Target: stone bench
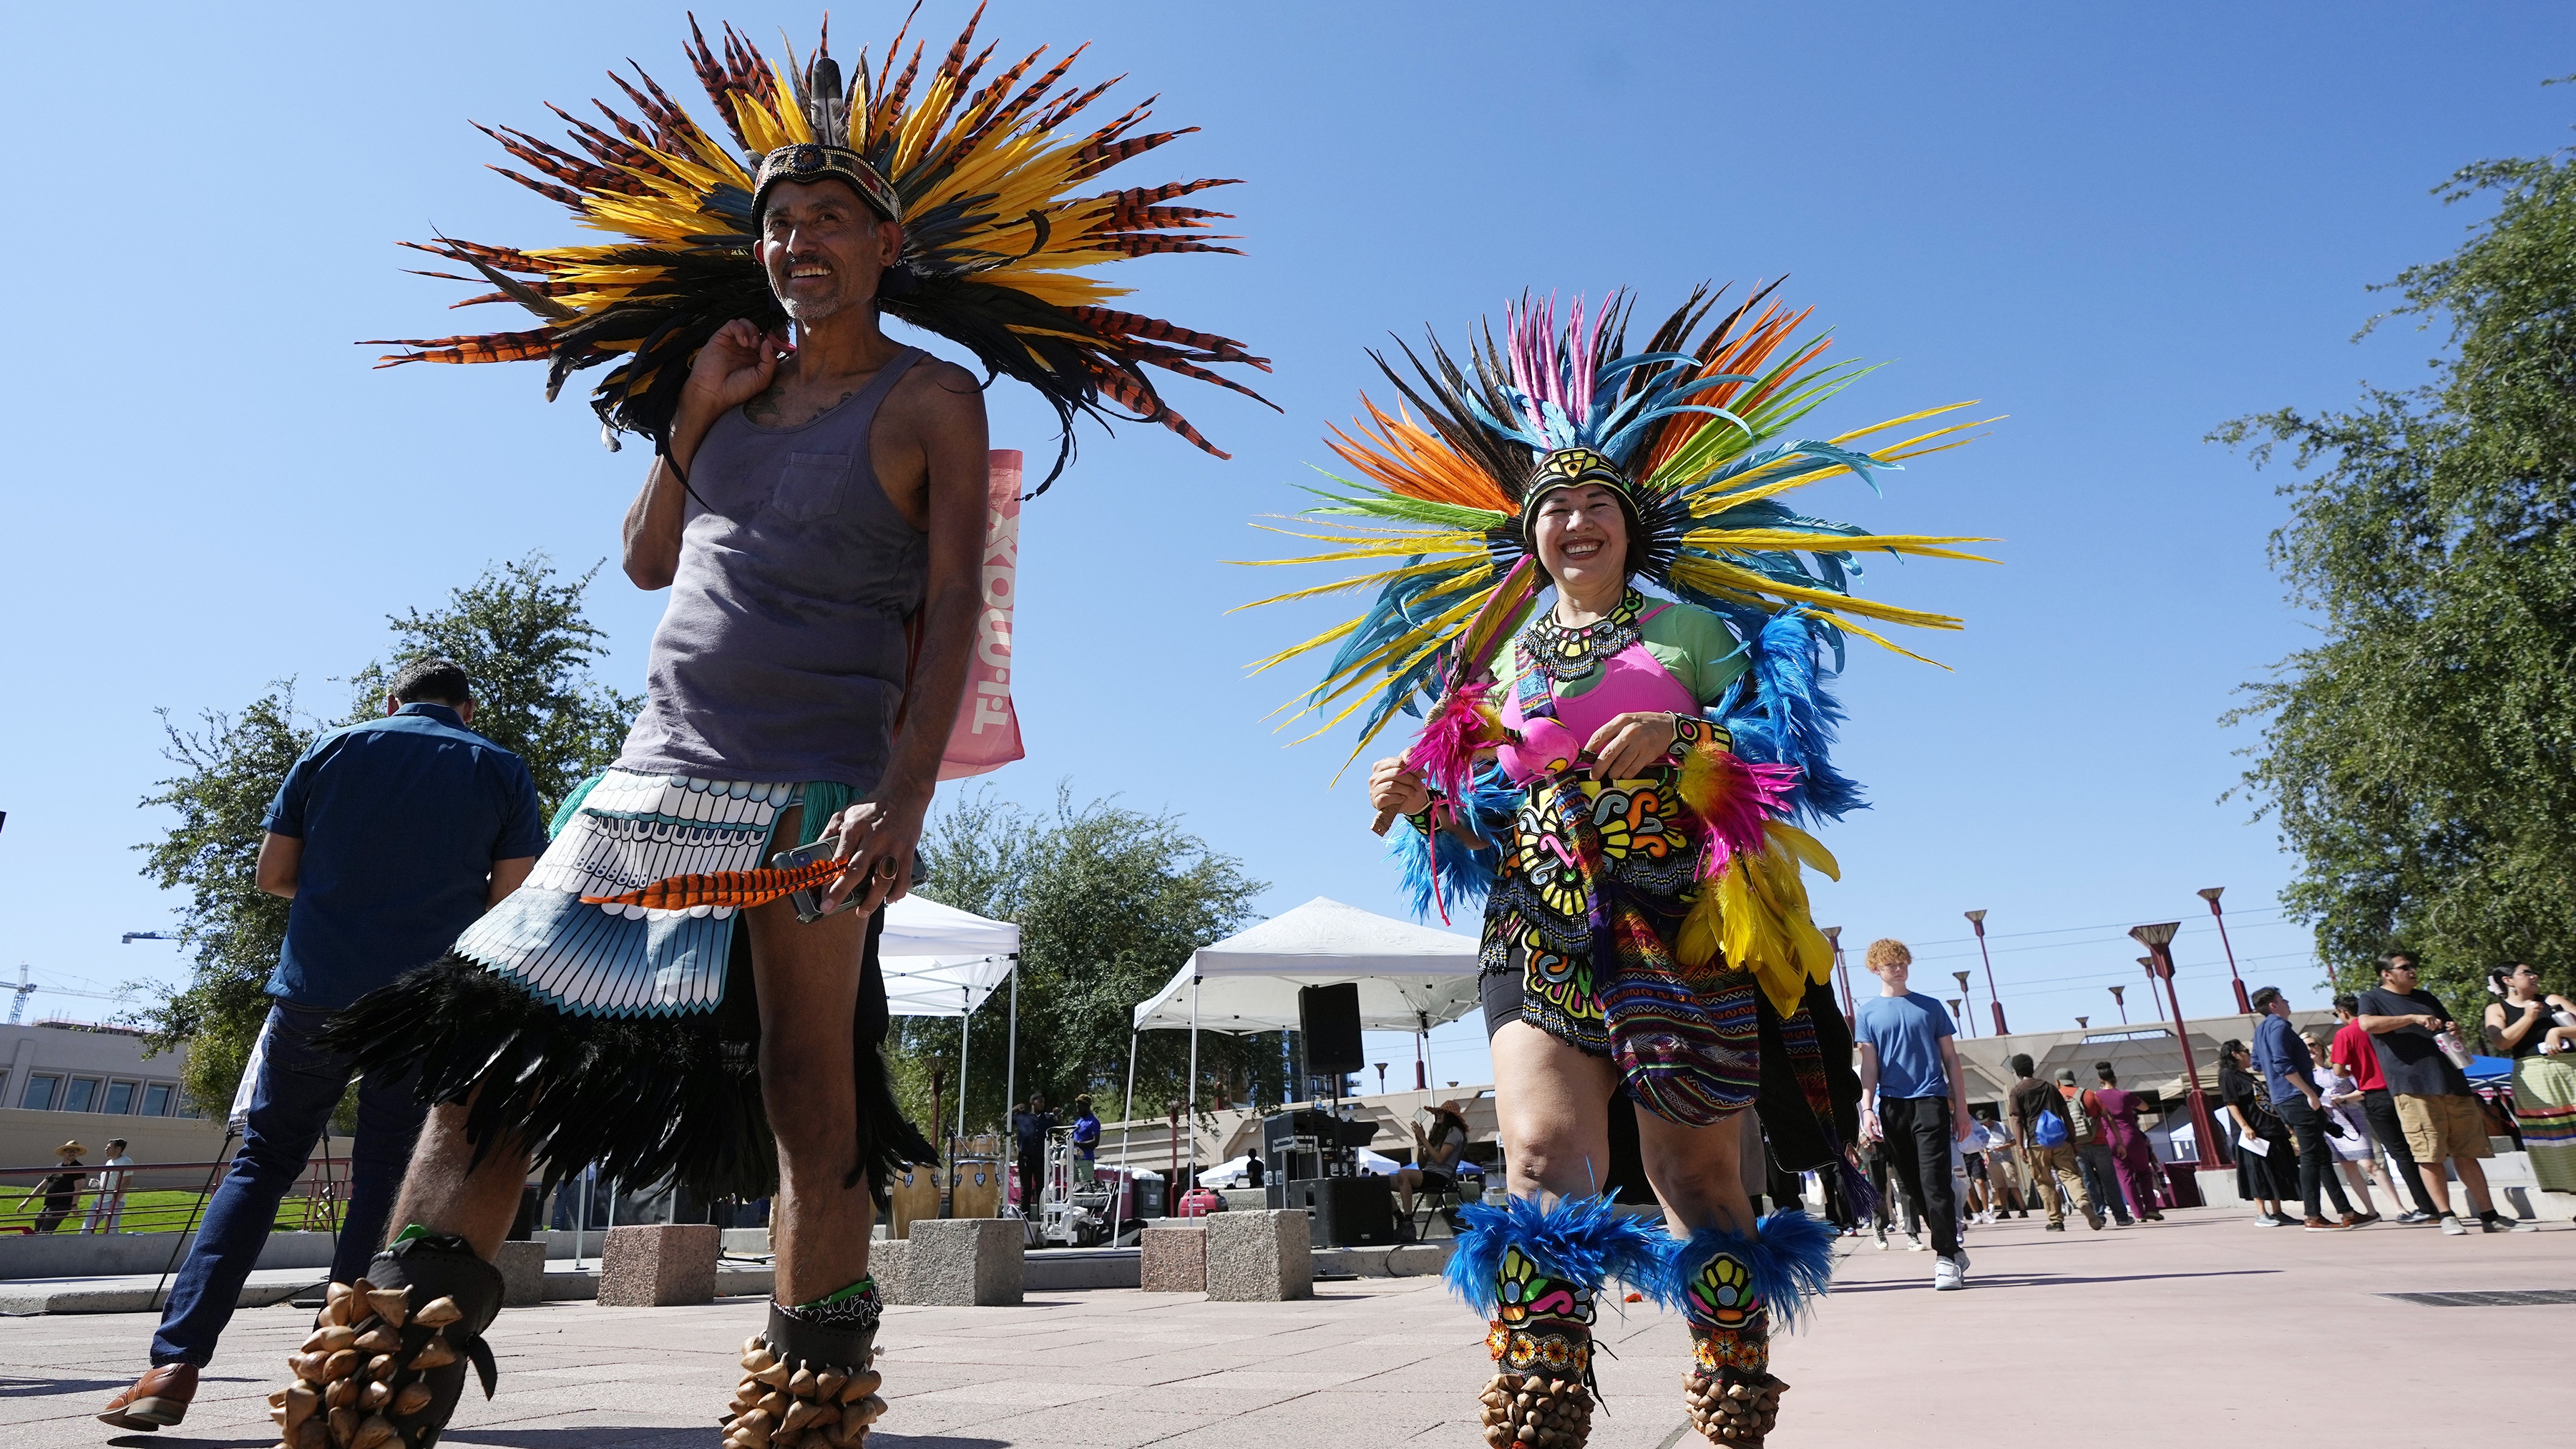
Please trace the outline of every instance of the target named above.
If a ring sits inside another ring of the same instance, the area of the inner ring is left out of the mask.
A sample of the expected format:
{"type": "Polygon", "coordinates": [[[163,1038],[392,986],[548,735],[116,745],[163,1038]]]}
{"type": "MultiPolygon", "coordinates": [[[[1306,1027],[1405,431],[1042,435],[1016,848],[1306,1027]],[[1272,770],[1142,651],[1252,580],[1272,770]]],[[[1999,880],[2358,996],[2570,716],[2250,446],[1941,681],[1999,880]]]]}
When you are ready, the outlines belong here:
{"type": "Polygon", "coordinates": [[[608,1231],[602,1254],[597,1301],[603,1307],[636,1307],[708,1304],[714,1299],[721,1231],[710,1223],[619,1226],[608,1231]]]}
{"type": "Polygon", "coordinates": [[[1196,1222],[1188,1226],[1147,1226],[1139,1233],[1139,1283],[1143,1292],[1203,1292],[1206,1286],[1209,1237],[1205,1227],[1196,1222]]]}
{"type": "Polygon", "coordinates": [[[871,1272],[887,1302],[923,1306],[1015,1306],[1023,1301],[1026,1245],[1024,1223],[1015,1219],[928,1219],[913,1222],[907,1239],[878,1241],[871,1244],[871,1272]]]}
{"type": "Polygon", "coordinates": [[[510,1307],[532,1306],[546,1301],[546,1274],[547,1244],[542,1241],[506,1241],[500,1244],[495,1263],[502,1275],[504,1286],[503,1305],[510,1307]]]}
{"type": "Polygon", "coordinates": [[[1205,1221],[1205,1292],[1211,1301],[1252,1302],[1312,1298],[1313,1264],[1308,1211],[1292,1210],[1230,1211],[1210,1215],[1205,1221]]]}

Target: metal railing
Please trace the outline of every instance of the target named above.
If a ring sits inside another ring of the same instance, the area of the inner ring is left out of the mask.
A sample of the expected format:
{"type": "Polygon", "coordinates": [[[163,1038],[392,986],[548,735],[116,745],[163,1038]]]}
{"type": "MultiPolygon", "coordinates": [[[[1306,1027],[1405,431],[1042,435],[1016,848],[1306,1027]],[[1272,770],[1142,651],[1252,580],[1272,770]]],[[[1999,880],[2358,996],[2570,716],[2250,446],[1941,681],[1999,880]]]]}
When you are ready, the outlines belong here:
{"type": "MultiPolygon", "coordinates": [[[[0,1238],[51,1233],[144,1233],[189,1231],[202,1216],[206,1200],[232,1159],[208,1162],[137,1162],[116,1167],[80,1166],[0,1167],[0,1238]],[[44,1179],[77,1172],[79,1184],[69,1192],[43,1193],[44,1179]],[[144,1180],[183,1183],[179,1186],[141,1187],[144,1180]],[[98,1185],[103,1176],[114,1177],[115,1185],[102,1190],[98,1185]]],[[[289,1187],[278,1223],[288,1229],[337,1232],[345,1209],[350,1162],[346,1156],[312,1156],[289,1187]]]]}

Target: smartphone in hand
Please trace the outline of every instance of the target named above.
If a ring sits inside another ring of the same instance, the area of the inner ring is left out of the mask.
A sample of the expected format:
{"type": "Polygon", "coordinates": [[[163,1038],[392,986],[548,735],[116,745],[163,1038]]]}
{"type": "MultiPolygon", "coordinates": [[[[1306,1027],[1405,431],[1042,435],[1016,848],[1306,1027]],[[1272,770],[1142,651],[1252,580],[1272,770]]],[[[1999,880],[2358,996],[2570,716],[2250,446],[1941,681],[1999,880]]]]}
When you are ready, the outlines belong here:
{"type": "MultiPolygon", "coordinates": [[[[769,864],[773,869],[792,870],[817,862],[835,858],[835,841],[827,837],[805,846],[773,854],[769,864]]],[[[828,912],[823,908],[822,897],[828,886],[803,887],[786,897],[800,923],[812,923],[855,903],[856,895],[846,899],[833,911],[828,912]]]]}

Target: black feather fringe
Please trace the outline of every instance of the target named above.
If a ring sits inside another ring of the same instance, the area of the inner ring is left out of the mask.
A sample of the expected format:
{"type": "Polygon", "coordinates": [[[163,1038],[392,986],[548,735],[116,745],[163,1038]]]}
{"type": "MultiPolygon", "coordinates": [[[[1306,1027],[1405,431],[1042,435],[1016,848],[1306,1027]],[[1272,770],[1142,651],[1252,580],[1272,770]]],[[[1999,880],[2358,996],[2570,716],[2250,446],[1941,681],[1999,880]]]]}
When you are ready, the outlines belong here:
{"type": "MultiPolygon", "coordinates": [[[[453,954],[370,993],[334,1019],[322,1039],[370,1071],[419,1072],[419,1097],[428,1104],[465,1103],[477,1162],[498,1141],[515,1139],[529,1150],[549,1185],[595,1161],[609,1178],[638,1185],[672,1179],[705,1197],[759,1198],[775,1194],[778,1178],[775,1143],[765,1113],[758,1073],[758,1015],[740,931],[722,1008],[675,1017],[609,1017],[566,1013],[549,1006],[521,985],[453,954]]],[[[907,1165],[934,1160],[934,1149],[902,1114],[879,1049],[885,1024],[880,1010],[854,1022],[858,1139],[846,1187],[866,1173],[877,1196],[907,1165]]]]}

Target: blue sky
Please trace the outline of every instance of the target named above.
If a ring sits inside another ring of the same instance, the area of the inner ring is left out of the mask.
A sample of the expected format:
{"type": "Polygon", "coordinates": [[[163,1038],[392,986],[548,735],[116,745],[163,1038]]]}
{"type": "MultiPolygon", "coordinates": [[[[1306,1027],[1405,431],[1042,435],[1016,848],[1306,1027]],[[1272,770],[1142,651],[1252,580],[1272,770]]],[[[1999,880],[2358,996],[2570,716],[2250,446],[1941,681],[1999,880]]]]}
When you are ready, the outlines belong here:
{"type": "MultiPolygon", "coordinates": [[[[2264,408],[2341,406],[2362,380],[2411,385],[2439,338],[2396,328],[2352,346],[2378,280],[2453,248],[2474,215],[2425,194],[2458,164],[2561,146],[2576,98],[2539,82],[2576,67],[2576,13],[2555,5],[1790,6],[1493,4],[1061,7],[998,0],[985,26],[1006,48],[1095,41],[1076,77],[1133,76],[1110,99],[1160,92],[1159,122],[1204,129],[1114,176],[1224,175],[1249,255],[1128,263],[1139,310],[1245,339],[1278,368],[1262,385],[1283,414],[1185,384],[1173,399],[1235,459],[1221,464],[1152,429],[1085,433],[1080,464],[1025,519],[1017,686],[1031,753],[993,788],[1042,805],[1058,787],[1172,811],[1270,885],[1272,910],[1320,895],[1396,911],[1354,777],[1331,784],[1348,740],[1285,748],[1266,715],[1307,676],[1244,678],[1243,663],[1328,623],[1330,607],[1225,613],[1278,579],[1224,562],[1281,551],[1249,521],[1285,510],[1373,372],[1362,349],[1433,324],[1450,335],[1526,287],[1570,293],[1630,284],[1658,315],[1697,281],[1779,277],[1848,355],[1890,363],[1817,421],[1820,431],[1959,398],[2008,417],[1973,447],[1810,500],[1813,510],[1886,530],[1994,534],[2001,566],[1878,563],[1871,595],[1966,616],[1969,632],[1913,641],[1948,670],[1856,649],[1843,760],[1876,804],[1827,834],[1845,882],[1815,884],[1818,921],[1918,944],[1918,983],[1978,963],[1960,911],[1986,907],[2004,1003],[2022,1029],[2115,1019],[2106,985],[2140,980],[2126,925],[2180,917],[2185,1009],[2224,1009],[2226,972],[2195,887],[2223,884],[2245,974],[2321,1005],[2308,938],[2274,906],[2290,864],[2229,788],[2248,734],[2219,726],[2234,688],[2307,637],[2264,564],[2276,482],[2201,437],[2223,419],[2264,408]]],[[[457,288],[405,275],[397,238],[572,242],[562,210],[479,169],[502,156],[466,119],[552,132],[542,101],[579,106],[627,56],[690,97],[677,5],[21,9],[1,109],[33,171],[0,244],[20,285],[16,344],[0,354],[14,421],[0,597],[14,707],[0,718],[0,965],[89,990],[180,967],[170,946],[116,939],[172,921],[130,848],[159,824],[134,804],[163,773],[155,709],[235,708],[291,676],[321,713],[344,708],[342,678],[386,647],[385,614],[435,602],[489,562],[540,550],[574,572],[610,555],[641,458],[605,453],[578,398],[546,406],[536,366],[375,370],[353,339],[443,332],[457,288]]],[[[635,688],[661,604],[607,570],[591,603],[615,645],[607,676],[635,688]]],[[[1483,1081],[1481,1033],[1462,1023],[1436,1035],[1434,1080],[1483,1081]]],[[[996,444],[1050,449],[1044,413],[997,387],[996,444]]],[[[760,36],[811,36],[811,9],[700,10],[760,36]]],[[[835,50],[882,41],[897,12],[839,6],[835,50]]],[[[111,1002],[49,993],[32,1013],[98,1017],[111,1002]]],[[[944,43],[968,7],[930,0],[920,31],[944,43]]]]}

